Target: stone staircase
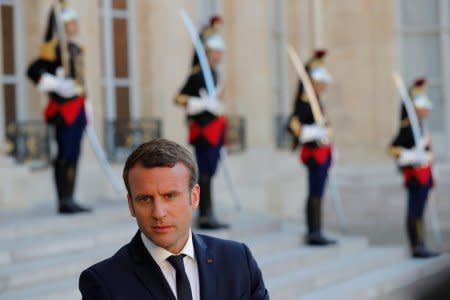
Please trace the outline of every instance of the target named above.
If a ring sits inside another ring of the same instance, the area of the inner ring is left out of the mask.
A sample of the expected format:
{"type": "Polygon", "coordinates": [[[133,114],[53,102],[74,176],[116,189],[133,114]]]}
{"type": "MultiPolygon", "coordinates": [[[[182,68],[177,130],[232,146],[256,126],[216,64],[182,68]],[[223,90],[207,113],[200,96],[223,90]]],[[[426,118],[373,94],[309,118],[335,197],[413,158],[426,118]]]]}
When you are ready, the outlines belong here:
{"type": "Polygon", "coordinates": [[[0,152],[0,177],[2,181],[0,185],[0,212],[2,208],[15,209],[21,209],[28,208],[31,204],[27,201],[23,201],[20,199],[26,199],[29,195],[27,191],[23,189],[17,189],[14,187],[23,186],[25,183],[27,178],[29,178],[30,171],[28,167],[21,165],[16,164],[13,159],[2,155],[0,152]]]}
{"type": "MultiPolygon", "coordinates": [[[[418,281],[425,281],[450,267],[450,258],[448,254],[433,259],[421,261],[410,259],[405,247],[406,243],[394,234],[393,242],[370,244],[368,238],[353,233],[345,236],[336,233],[330,234],[339,240],[338,246],[323,248],[316,248],[303,245],[303,211],[306,186],[305,172],[299,165],[295,153],[250,150],[243,154],[231,156],[228,161],[244,210],[235,212],[223,173],[219,171],[214,187],[218,212],[234,226],[229,230],[208,233],[221,237],[243,241],[249,245],[261,268],[272,299],[388,299],[389,294],[395,294],[395,300],[411,299],[406,293],[402,299],[402,290],[418,281]]],[[[77,195],[85,204],[94,206],[94,213],[74,216],[59,216],[54,213],[54,194],[50,170],[33,172],[26,167],[20,167],[9,161],[3,161],[0,165],[1,182],[0,189],[0,300],[81,299],[77,289],[79,272],[90,265],[114,254],[117,249],[130,240],[137,228],[135,222],[129,215],[125,197],[114,192],[91,157],[83,158],[80,168],[77,195]]],[[[403,231],[404,197],[400,178],[391,164],[361,168],[357,166],[337,166],[332,171],[339,180],[340,191],[350,230],[362,224],[367,226],[368,232],[379,231],[381,236],[394,228],[403,231]]],[[[441,169],[437,195],[437,199],[445,199],[450,192],[450,165],[441,169]]],[[[325,227],[336,230],[338,222],[330,201],[326,199],[324,210],[325,227]]],[[[443,229],[450,229],[450,222],[446,217],[450,211],[450,204],[440,200],[438,212],[443,229]]],[[[122,165],[112,165],[119,178],[122,165]]]]}
{"type": "MultiPolygon", "coordinates": [[[[306,246],[302,244],[303,228],[299,224],[283,222],[278,218],[246,211],[238,212],[225,208],[223,215],[225,219],[233,224],[231,229],[204,233],[245,242],[253,252],[261,268],[272,299],[381,299],[384,295],[442,270],[450,265],[450,255],[444,255],[435,259],[420,261],[410,259],[402,246],[370,246],[365,237],[332,235],[340,241],[336,246],[321,248],[306,246]]],[[[110,200],[97,203],[94,213],[71,216],[58,216],[48,210],[2,215],[0,222],[0,300],[81,299],[77,289],[78,277],[82,269],[113,254],[122,245],[129,241],[137,228],[134,219],[129,216],[126,200],[110,200]]]]}

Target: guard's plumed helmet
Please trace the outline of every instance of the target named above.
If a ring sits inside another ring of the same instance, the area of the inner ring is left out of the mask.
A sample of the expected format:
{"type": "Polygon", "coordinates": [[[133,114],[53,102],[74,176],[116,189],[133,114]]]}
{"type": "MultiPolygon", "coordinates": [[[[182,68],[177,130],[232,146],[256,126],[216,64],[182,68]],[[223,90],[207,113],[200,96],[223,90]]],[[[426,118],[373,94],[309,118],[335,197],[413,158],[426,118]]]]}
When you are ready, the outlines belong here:
{"type": "Polygon", "coordinates": [[[218,22],[219,23],[223,23],[223,20],[221,16],[219,15],[213,15],[210,19],[209,21],[211,26],[212,26],[216,23],[218,22]]]}
{"type": "Polygon", "coordinates": [[[432,109],[432,103],[428,97],[426,93],[426,79],[422,77],[420,77],[415,80],[410,89],[410,91],[411,97],[415,107],[420,108],[432,109]]]}
{"type": "Polygon", "coordinates": [[[225,49],[225,43],[223,39],[220,35],[216,34],[213,34],[208,37],[205,42],[205,48],[208,50],[224,51],[225,49]]]}
{"type": "Polygon", "coordinates": [[[77,12],[74,9],[66,7],[61,12],[61,18],[63,22],[68,22],[78,20],[79,17],[77,12]]]}
{"type": "Polygon", "coordinates": [[[332,82],[332,78],[330,74],[324,65],[324,58],[327,54],[326,50],[322,49],[316,49],[313,56],[309,61],[308,60],[307,67],[312,80],[320,82],[330,83],[332,82]]]}

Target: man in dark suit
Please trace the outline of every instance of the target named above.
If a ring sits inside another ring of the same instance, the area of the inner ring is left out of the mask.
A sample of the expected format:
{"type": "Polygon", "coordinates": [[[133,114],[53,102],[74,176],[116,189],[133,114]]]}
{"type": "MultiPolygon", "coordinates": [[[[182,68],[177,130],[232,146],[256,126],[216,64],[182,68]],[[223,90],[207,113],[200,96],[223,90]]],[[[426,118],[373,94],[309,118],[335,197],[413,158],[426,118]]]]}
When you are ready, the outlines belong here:
{"type": "Polygon", "coordinates": [[[128,158],[123,171],[123,177],[128,193],[128,202],[131,215],[136,218],[139,230],[131,241],[110,258],[98,263],[83,271],[80,276],[79,287],[84,300],[121,299],[127,300],[140,299],[177,300],[185,299],[189,300],[269,299],[260,271],[255,260],[246,245],[237,242],[224,240],[191,232],[191,217],[199,202],[200,188],[197,183],[198,171],[192,156],[186,149],[175,143],[164,139],[158,139],[141,145],[128,158]]]}

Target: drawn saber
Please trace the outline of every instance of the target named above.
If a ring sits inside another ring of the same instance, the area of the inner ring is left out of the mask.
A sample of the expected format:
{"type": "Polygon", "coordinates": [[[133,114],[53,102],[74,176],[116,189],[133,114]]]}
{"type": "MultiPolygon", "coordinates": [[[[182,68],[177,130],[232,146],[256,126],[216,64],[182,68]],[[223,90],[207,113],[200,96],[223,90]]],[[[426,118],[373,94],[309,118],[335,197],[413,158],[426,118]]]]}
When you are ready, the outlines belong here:
{"type": "MultiPolygon", "coordinates": [[[[397,72],[393,72],[393,78],[398,90],[400,95],[401,101],[404,105],[408,118],[409,118],[412,130],[415,147],[417,149],[420,151],[424,151],[425,143],[423,143],[422,135],[420,130],[420,126],[419,122],[413,102],[409,95],[404,82],[401,77],[397,72]]],[[[430,193],[428,197],[429,203],[430,212],[429,216],[434,238],[437,244],[442,244],[442,239],[436,207],[436,202],[434,197],[430,193]]]]}
{"type": "MultiPolygon", "coordinates": [[[[200,66],[202,71],[205,82],[206,87],[209,98],[214,101],[218,101],[217,94],[211,69],[208,62],[205,50],[203,47],[202,43],[193,23],[187,12],[183,9],[180,9],[180,14],[187,29],[191,37],[196,52],[199,59],[200,66]]],[[[231,175],[230,171],[228,167],[227,155],[226,151],[223,147],[220,152],[220,156],[222,164],[222,168],[225,176],[224,176],[230,192],[235,204],[235,208],[240,211],[241,205],[240,199],[237,192],[236,187],[231,175]]]]}
{"type": "MultiPolygon", "coordinates": [[[[310,102],[313,115],[316,123],[321,124],[325,124],[324,116],[320,107],[318,99],[306,70],[303,63],[292,46],[290,44],[286,44],[286,49],[293,65],[297,73],[305,88],[305,91],[310,102]]],[[[347,224],[345,214],[343,208],[342,201],[338,186],[338,181],[334,178],[333,180],[330,175],[329,184],[333,206],[336,212],[341,230],[344,231],[347,229],[347,224]]]]}
{"type": "Polygon", "coordinates": [[[305,88],[306,93],[310,101],[312,112],[316,123],[323,125],[325,123],[322,111],[320,107],[319,102],[310,80],[303,63],[293,47],[289,44],[286,44],[286,49],[293,65],[297,73],[305,88]]]}
{"type": "Polygon", "coordinates": [[[422,139],[419,122],[414,107],[413,103],[409,95],[403,80],[397,72],[393,72],[393,78],[399,92],[401,100],[405,107],[409,120],[410,120],[413,136],[415,147],[418,149],[423,150],[422,139]]]}
{"type": "Polygon", "coordinates": [[[104,173],[108,179],[110,183],[116,192],[121,193],[125,191],[121,182],[114,173],[109,163],[105,153],[99,142],[93,127],[89,122],[86,127],[86,131],[88,138],[90,144],[96,156],[99,161],[104,173]]]}
{"type": "MultiPolygon", "coordinates": [[[[92,125],[92,120],[88,120],[86,131],[89,142],[99,162],[102,169],[108,180],[116,192],[121,193],[125,191],[119,179],[115,175],[108,161],[105,153],[99,142],[92,125]]],[[[56,22],[56,28],[58,36],[60,43],[62,63],[65,71],[65,74],[69,74],[69,62],[68,43],[67,38],[65,34],[64,24],[61,18],[61,12],[65,4],[65,0],[59,0],[55,3],[59,4],[59,8],[57,4],[56,6],[55,16],[56,22]]],[[[81,91],[84,87],[80,87],[81,91]]]]}
{"type": "Polygon", "coordinates": [[[439,220],[436,207],[436,200],[432,192],[430,192],[428,199],[430,203],[429,208],[430,209],[429,218],[433,233],[433,236],[435,241],[438,245],[442,245],[442,241],[443,242],[441,233],[440,228],[439,220]]]}
{"type": "Polygon", "coordinates": [[[216,96],[216,91],[214,81],[210,67],[207,58],[206,54],[199,36],[193,24],[191,19],[188,14],[184,9],[180,9],[180,14],[183,20],[184,24],[188,30],[192,40],[196,52],[198,56],[200,65],[204,78],[206,86],[207,92],[211,99],[217,100],[216,96]]]}

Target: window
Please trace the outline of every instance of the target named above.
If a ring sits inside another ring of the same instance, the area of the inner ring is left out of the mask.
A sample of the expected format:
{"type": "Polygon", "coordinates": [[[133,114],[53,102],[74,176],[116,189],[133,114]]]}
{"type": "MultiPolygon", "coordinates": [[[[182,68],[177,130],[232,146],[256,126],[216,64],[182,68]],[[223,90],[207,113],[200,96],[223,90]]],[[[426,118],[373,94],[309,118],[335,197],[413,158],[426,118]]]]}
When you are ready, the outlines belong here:
{"type": "Polygon", "coordinates": [[[7,125],[20,119],[22,119],[24,110],[22,105],[23,101],[23,88],[24,78],[22,52],[23,48],[21,36],[22,37],[20,10],[22,1],[18,0],[0,0],[0,53],[2,64],[0,71],[0,90],[2,102],[0,105],[0,112],[3,114],[0,129],[1,141],[6,133],[7,125]]]}
{"type": "Polygon", "coordinates": [[[103,79],[105,90],[106,116],[107,120],[138,118],[135,70],[134,53],[135,43],[134,19],[134,0],[100,0],[99,4],[101,8],[101,24],[103,31],[103,47],[104,51],[103,72],[103,79]]]}

